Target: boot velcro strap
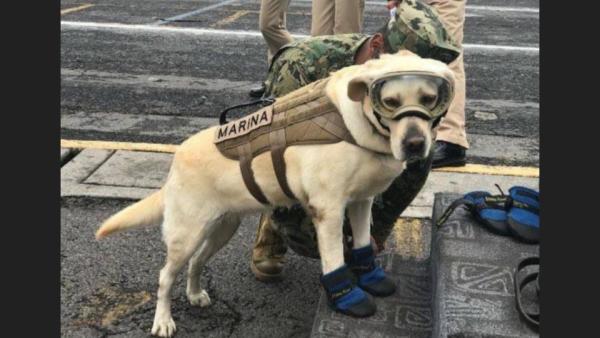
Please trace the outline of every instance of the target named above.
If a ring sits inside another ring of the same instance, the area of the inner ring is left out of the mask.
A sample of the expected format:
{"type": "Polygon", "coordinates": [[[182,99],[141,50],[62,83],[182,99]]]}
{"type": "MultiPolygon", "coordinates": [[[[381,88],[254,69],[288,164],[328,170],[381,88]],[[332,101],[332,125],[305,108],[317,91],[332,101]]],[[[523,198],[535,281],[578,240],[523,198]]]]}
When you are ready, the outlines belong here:
{"type": "Polygon", "coordinates": [[[360,286],[367,285],[378,282],[382,281],[385,277],[385,273],[383,269],[380,267],[374,266],[369,270],[367,270],[359,275],[359,284],[360,286]]]}
{"type": "Polygon", "coordinates": [[[355,274],[360,275],[373,271],[376,267],[374,260],[372,262],[368,264],[358,265],[352,265],[351,269],[355,274]]]}
{"type": "Polygon", "coordinates": [[[349,291],[338,297],[334,296],[332,298],[333,302],[335,303],[336,307],[343,310],[347,310],[353,306],[362,302],[366,299],[366,294],[361,289],[357,287],[349,288],[349,291]]]}
{"type": "Polygon", "coordinates": [[[361,248],[355,249],[353,249],[351,254],[352,256],[352,263],[362,265],[367,264],[371,264],[374,260],[374,252],[372,247],[370,244],[366,246],[361,248]]]}
{"type": "Polygon", "coordinates": [[[326,291],[327,295],[329,299],[332,303],[336,303],[342,298],[351,293],[354,288],[352,281],[348,275],[345,279],[339,279],[335,284],[331,281],[327,281],[321,280],[326,291]]]}
{"type": "Polygon", "coordinates": [[[343,310],[347,310],[356,305],[363,302],[368,298],[361,288],[355,286],[353,282],[353,275],[345,264],[343,266],[327,274],[321,276],[321,282],[326,292],[329,303],[337,309],[343,310]]]}
{"type": "Polygon", "coordinates": [[[321,282],[326,291],[328,296],[331,301],[335,303],[336,301],[350,293],[354,287],[352,282],[353,278],[353,275],[346,265],[345,265],[327,274],[321,276],[321,282]]]}
{"type": "Polygon", "coordinates": [[[351,270],[356,274],[361,275],[372,271],[376,268],[374,251],[371,245],[368,246],[352,250],[351,254],[352,258],[351,263],[351,270]]]}
{"type": "Polygon", "coordinates": [[[353,275],[346,265],[343,266],[333,271],[321,276],[321,282],[326,290],[336,292],[346,287],[346,283],[350,285],[353,278],[353,275]]]}
{"type": "Polygon", "coordinates": [[[526,210],[531,212],[537,215],[539,215],[539,208],[536,207],[536,206],[525,203],[512,199],[511,199],[510,203],[512,207],[516,207],[517,208],[526,210]]]}
{"type": "Polygon", "coordinates": [[[490,195],[492,196],[488,196],[484,197],[482,202],[476,204],[477,209],[491,208],[495,209],[506,210],[507,209],[507,205],[511,199],[507,196],[499,195],[490,195]]]}
{"type": "Polygon", "coordinates": [[[350,282],[348,285],[344,287],[340,290],[336,292],[332,292],[329,294],[330,298],[333,302],[336,302],[341,298],[345,296],[351,292],[353,288],[353,287],[350,282]]]}

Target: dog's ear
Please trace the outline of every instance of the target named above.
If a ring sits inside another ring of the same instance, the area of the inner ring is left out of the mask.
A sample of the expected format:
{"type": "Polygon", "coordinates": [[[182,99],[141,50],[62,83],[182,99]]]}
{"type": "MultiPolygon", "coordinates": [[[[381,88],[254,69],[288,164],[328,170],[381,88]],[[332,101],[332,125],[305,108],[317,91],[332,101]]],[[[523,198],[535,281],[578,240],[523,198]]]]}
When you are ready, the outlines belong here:
{"type": "Polygon", "coordinates": [[[347,94],[350,99],[354,101],[359,102],[365,97],[368,89],[366,79],[362,77],[358,77],[351,80],[348,85],[348,89],[347,94]]]}

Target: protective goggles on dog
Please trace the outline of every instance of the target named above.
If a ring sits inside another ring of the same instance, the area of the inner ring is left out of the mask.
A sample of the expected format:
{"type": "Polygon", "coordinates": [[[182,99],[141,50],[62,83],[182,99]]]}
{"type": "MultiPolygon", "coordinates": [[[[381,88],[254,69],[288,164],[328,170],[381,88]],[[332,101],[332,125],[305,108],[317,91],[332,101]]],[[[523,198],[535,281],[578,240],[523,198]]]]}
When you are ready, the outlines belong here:
{"type": "Polygon", "coordinates": [[[374,81],[369,88],[369,92],[374,110],[380,115],[388,119],[397,120],[406,116],[418,116],[427,120],[435,120],[443,116],[448,109],[453,97],[453,86],[449,80],[436,74],[425,72],[402,72],[383,77],[374,81]],[[382,99],[381,92],[385,84],[392,81],[421,81],[424,79],[434,89],[431,95],[425,93],[421,96],[419,104],[405,105],[394,99],[382,99]]]}

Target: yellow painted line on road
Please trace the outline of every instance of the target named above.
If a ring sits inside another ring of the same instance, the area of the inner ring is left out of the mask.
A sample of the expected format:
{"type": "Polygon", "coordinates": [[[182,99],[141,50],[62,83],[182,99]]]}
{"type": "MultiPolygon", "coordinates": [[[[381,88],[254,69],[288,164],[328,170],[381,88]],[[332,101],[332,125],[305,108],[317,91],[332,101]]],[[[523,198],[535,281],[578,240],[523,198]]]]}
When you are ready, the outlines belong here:
{"type": "Polygon", "coordinates": [[[152,152],[174,153],[179,145],[164,144],[146,143],[118,142],[108,141],[71,140],[61,139],[61,148],[95,149],[118,150],[145,151],[152,152]]]}
{"type": "Polygon", "coordinates": [[[61,10],[61,16],[66,14],[78,11],[94,6],[94,4],[83,4],[83,5],[76,7],[69,8],[67,9],[61,10]]]}
{"type": "Polygon", "coordinates": [[[496,166],[477,164],[467,164],[466,166],[460,167],[446,167],[434,169],[433,171],[444,172],[460,173],[473,174],[496,175],[510,176],[531,177],[539,177],[539,168],[535,167],[504,166],[496,166]]]}
{"type": "MultiPolygon", "coordinates": [[[[140,151],[174,153],[179,145],[169,144],[145,143],[129,142],[100,141],[82,140],[71,140],[61,139],[60,143],[62,148],[93,149],[120,150],[140,151]]],[[[535,167],[503,166],[497,166],[477,164],[467,164],[466,166],[460,167],[448,167],[433,169],[436,172],[446,172],[472,174],[495,175],[529,177],[539,177],[539,168],[535,167]]]]}
{"type": "Polygon", "coordinates": [[[240,18],[241,17],[251,12],[247,10],[240,10],[227,17],[222,19],[215,23],[210,26],[213,27],[220,27],[234,22],[240,18]]]}
{"type": "Polygon", "coordinates": [[[395,253],[400,255],[403,257],[408,257],[418,259],[424,258],[425,252],[424,241],[422,231],[423,225],[423,221],[419,219],[412,219],[399,217],[396,221],[392,231],[393,236],[395,240],[395,253]]]}

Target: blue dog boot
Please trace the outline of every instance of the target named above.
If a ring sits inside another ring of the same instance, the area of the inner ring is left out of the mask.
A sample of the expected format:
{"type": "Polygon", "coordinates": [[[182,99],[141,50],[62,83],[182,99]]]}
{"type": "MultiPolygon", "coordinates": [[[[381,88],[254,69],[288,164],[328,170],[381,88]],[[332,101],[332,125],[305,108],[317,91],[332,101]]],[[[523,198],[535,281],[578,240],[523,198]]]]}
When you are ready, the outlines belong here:
{"type": "Polygon", "coordinates": [[[509,189],[510,203],[510,207],[508,213],[508,222],[511,232],[520,240],[527,243],[538,243],[540,239],[539,208],[540,204],[539,199],[539,193],[535,190],[520,186],[515,186],[509,189]]]}
{"type": "Polygon", "coordinates": [[[358,286],[373,296],[382,297],[392,295],[396,289],[395,283],[390,278],[386,276],[382,268],[376,265],[375,260],[375,256],[371,245],[361,248],[352,250],[351,255],[350,268],[356,277],[358,286]]]}
{"type": "Polygon", "coordinates": [[[488,192],[484,191],[473,191],[465,195],[461,198],[455,201],[449,206],[438,220],[437,225],[441,226],[458,206],[463,205],[466,207],[478,222],[494,233],[505,236],[510,234],[506,206],[509,202],[509,197],[502,195],[492,195],[488,192]]]}
{"type": "Polygon", "coordinates": [[[353,317],[367,317],[373,315],[376,311],[376,306],[372,298],[359,287],[353,284],[353,276],[348,267],[345,265],[335,270],[320,277],[320,280],[326,292],[329,306],[334,310],[353,317]]]}

